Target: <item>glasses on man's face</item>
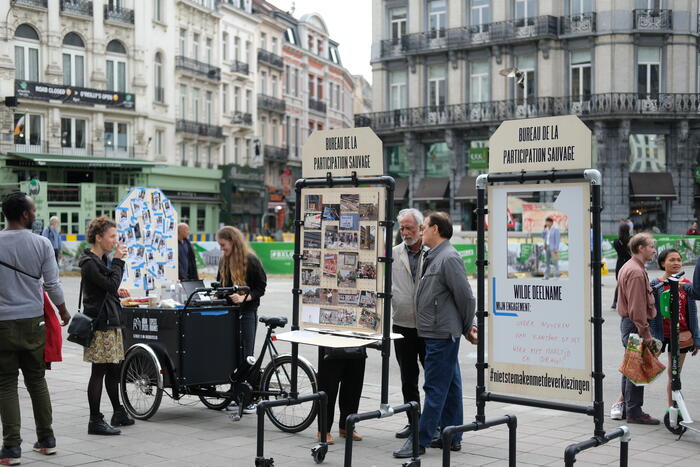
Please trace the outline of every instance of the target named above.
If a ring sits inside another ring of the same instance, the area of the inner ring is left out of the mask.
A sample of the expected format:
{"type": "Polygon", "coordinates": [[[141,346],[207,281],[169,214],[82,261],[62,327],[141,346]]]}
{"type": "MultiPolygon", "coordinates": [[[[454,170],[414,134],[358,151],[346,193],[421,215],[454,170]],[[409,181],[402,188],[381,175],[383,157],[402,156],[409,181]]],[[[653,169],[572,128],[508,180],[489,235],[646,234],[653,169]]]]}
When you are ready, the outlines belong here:
{"type": "Polygon", "coordinates": [[[429,225],[427,226],[423,224],[421,224],[420,227],[420,231],[422,232],[426,230],[431,227],[433,226],[431,225],[429,225]]]}

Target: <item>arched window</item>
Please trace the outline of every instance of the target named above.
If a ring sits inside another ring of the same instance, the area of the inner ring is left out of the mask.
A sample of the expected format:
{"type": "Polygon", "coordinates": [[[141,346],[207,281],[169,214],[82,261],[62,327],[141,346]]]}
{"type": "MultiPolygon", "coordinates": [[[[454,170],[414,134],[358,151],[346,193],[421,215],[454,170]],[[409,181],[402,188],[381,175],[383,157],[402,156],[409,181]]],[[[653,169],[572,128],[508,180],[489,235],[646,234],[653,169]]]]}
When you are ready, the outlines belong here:
{"type": "Polygon", "coordinates": [[[15,30],[15,78],[20,80],[39,81],[39,36],[36,30],[31,26],[27,24],[22,24],[15,30]]]}
{"type": "Polygon", "coordinates": [[[154,84],[155,90],[154,94],[156,102],[164,102],[164,96],[163,75],[162,70],[163,64],[162,55],[160,52],[156,52],[154,60],[154,84]]]}
{"type": "Polygon", "coordinates": [[[70,32],[64,36],[63,43],[63,84],[70,86],[85,86],[85,46],[81,37],[74,32],[70,32]]]}
{"type": "Polygon", "coordinates": [[[107,48],[106,72],[107,76],[107,89],[110,90],[120,92],[126,92],[127,72],[126,50],[123,44],[117,40],[113,40],[108,43],[107,48]]]}

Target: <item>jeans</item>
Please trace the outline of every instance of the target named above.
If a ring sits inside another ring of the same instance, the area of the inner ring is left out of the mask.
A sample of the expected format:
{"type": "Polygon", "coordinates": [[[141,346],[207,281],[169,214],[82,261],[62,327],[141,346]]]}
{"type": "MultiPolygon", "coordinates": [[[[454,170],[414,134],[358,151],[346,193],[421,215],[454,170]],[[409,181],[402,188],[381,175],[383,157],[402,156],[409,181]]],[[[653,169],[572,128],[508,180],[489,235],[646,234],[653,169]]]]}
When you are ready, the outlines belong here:
{"type": "MultiPolygon", "coordinates": [[[[404,338],[394,340],[394,345],[396,357],[400,370],[402,395],[404,404],[414,400],[420,405],[420,394],[418,385],[420,369],[418,362],[424,366],[425,352],[425,345],[422,338],[419,337],[415,328],[409,328],[393,325],[392,332],[401,334],[404,338]]],[[[411,416],[410,410],[407,414],[410,422],[411,416]]]]}
{"type": "Polygon", "coordinates": [[[549,249],[545,249],[545,267],[544,276],[547,280],[550,276],[550,264],[554,266],[554,276],[556,279],[559,275],[558,258],[558,254],[555,256],[549,249]]]}
{"type": "MultiPolygon", "coordinates": [[[[424,390],[425,398],[419,426],[419,444],[423,447],[428,447],[437,428],[463,424],[462,384],[458,357],[460,338],[453,339],[431,339],[425,338],[424,390]]],[[[454,436],[454,441],[460,441],[463,435],[459,433],[454,436]]]]}
{"type": "Polygon", "coordinates": [[[241,313],[240,323],[242,346],[244,360],[247,356],[254,356],[255,350],[255,341],[257,326],[257,310],[253,311],[246,311],[241,313]]]}
{"type": "Polygon", "coordinates": [[[31,398],[38,440],[53,435],[52,424],[52,410],[49,392],[45,378],[44,348],[45,342],[45,328],[43,316],[32,318],[0,321],[0,417],[3,429],[3,445],[10,447],[20,445],[22,441],[20,435],[21,419],[18,395],[18,375],[21,368],[26,388],[31,398]]]}
{"type": "MultiPolygon", "coordinates": [[[[637,386],[631,382],[623,375],[621,378],[621,392],[624,396],[624,408],[623,412],[626,416],[635,418],[641,416],[643,412],[642,408],[644,396],[644,386],[637,386]]],[[[628,338],[629,334],[638,332],[635,324],[628,317],[623,317],[620,324],[621,340],[622,344],[626,348],[628,338]]]]}

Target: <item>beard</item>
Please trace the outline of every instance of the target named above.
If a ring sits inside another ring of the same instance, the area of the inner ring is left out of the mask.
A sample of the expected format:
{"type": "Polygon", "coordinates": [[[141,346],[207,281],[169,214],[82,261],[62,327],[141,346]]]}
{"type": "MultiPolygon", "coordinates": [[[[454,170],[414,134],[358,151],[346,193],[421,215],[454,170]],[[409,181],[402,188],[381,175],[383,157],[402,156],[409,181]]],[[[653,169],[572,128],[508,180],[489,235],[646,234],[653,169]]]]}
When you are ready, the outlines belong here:
{"type": "Polygon", "coordinates": [[[402,239],[405,244],[410,247],[416,244],[419,240],[419,238],[412,238],[404,236],[402,236],[402,239]]]}

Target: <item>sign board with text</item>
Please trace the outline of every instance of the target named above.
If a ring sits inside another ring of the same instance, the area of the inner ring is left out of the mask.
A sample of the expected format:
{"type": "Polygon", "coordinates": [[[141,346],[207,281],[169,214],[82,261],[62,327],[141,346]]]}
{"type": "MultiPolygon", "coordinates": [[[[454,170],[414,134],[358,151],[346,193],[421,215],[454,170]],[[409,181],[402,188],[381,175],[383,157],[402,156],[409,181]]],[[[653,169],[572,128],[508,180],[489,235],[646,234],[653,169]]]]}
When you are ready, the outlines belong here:
{"type": "Polygon", "coordinates": [[[518,172],[522,170],[527,172],[536,171],[587,169],[591,167],[591,131],[576,115],[504,121],[489,139],[489,173],[518,172]]]}
{"type": "Polygon", "coordinates": [[[489,285],[488,361],[487,390],[503,394],[583,402],[593,401],[591,313],[590,224],[589,204],[590,183],[559,183],[544,185],[510,185],[490,186],[488,191],[489,209],[488,231],[489,259],[488,275],[489,285]],[[507,247],[510,235],[516,235],[508,229],[506,212],[510,197],[531,197],[538,193],[545,203],[551,219],[567,219],[566,230],[556,222],[549,226],[543,222],[532,231],[530,248],[536,248],[544,254],[525,258],[507,247]],[[566,237],[568,250],[564,244],[566,237]]]}
{"type": "Polygon", "coordinates": [[[329,172],[335,177],[350,177],[354,171],[359,177],[366,176],[376,176],[384,174],[384,165],[382,143],[375,133],[368,127],[315,131],[307,140],[302,149],[302,178],[325,178],[329,172]]]}

